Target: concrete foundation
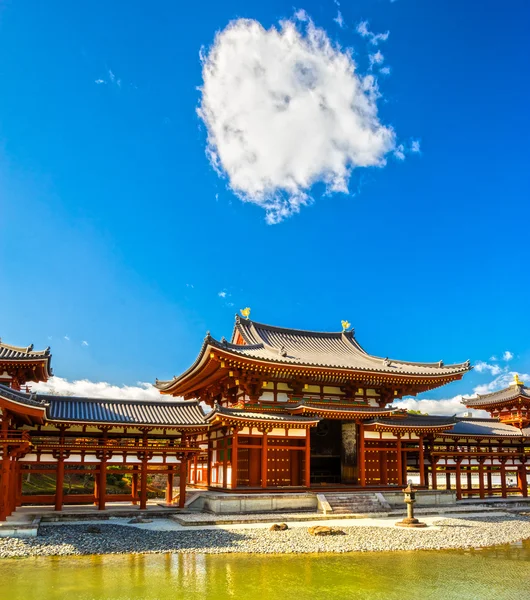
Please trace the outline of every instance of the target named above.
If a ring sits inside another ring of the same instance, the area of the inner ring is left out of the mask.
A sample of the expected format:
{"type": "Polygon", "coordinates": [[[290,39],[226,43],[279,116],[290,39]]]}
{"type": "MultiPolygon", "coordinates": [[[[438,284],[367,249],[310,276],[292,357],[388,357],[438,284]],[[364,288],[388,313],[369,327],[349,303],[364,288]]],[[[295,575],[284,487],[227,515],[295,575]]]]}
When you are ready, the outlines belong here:
{"type": "Polygon", "coordinates": [[[221,494],[209,492],[198,495],[185,507],[189,510],[219,514],[242,514],[275,512],[312,511],[316,512],[318,504],[317,495],[312,493],[253,494],[221,494]]]}

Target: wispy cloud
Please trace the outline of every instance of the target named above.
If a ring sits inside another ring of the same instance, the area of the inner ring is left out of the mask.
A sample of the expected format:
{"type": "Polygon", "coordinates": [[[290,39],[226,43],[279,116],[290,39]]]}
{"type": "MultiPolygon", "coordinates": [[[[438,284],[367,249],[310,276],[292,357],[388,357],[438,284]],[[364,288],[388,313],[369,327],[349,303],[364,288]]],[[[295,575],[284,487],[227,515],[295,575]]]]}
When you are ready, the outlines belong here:
{"type": "Polygon", "coordinates": [[[122,87],[122,82],[121,78],[117,78],[113,71],[110,69],[108,69],[105,78],[99,78],[94,81],[98,85],[114,85],[118,87],[122,87]]]}
{"type": "Polygon", "coordinates": [[[68,335],[64,335],[64,339],[67,341],[70,341],[70,337],[68,335]]]}
{"type": "Polygon", "coordinates": [[[510,351],[509,352],[508,350],[503,353],[503,360],[505,361],[509,361],[513,359],[514,358],[514,354],[510,351]]]}
{"type": "Polygon", "coordinates": [[[223,290],[223,291],[218,292],[218,296],[224,299],[225,298],[227,297],[227,292],[223,290]]]}
{"type": "Polygon", "coordinates": [[[373,69],[374,65],[378,65],[382,63],[384,60],[384,55],[379,51],[381,50],[377,50],[374,54],[369,54],[370,69],[373,69]]]}
{"type": "Polygon", "coordinates": [[[418,140],[414,140],[411,142],[411,146],[410,151],[414,153],[418,153],[421,151],[420,146],[420,141],[418,140]]]}
{"type": "Polygon", "coordinates": [[[361,21],[356,28],[357,33],[363,37],[368,39],[369,43],[377,46],[378,44],[387,40],[390,32],[380,33],[377,34],[370,31],[368,27],[369,23],[368,21],[361,21]]]}
{"type": "Polygon", "coordinates": [[[399,144],[395,149],[393,154],[397,159],[401,160],[405,160],[405,151],[404,146],[403,144],[399,144]]]}
{"type": "Polygon", "coordinates": [[[89,346],[89,343],[85,340],[84,339],[81,343],[82,346],[89,346]]]}
{"type": "MultiPolygon", "coordinates": [[[[381,96],[375,77],[359,75],[350,49],[342,49],[332,42],[324,30],[315,26],[306,13],[302,12],[268,30],[255,20],[237,19],[216,35],[213,45],[207,52],[202,51],[203,73],[202,96],[198,113],[206,125],[208,133],[207,155],[218,174],[227,178],[230,188],[243,200],[264,208],[268,224],[279,223],[313,202],[311,188],[317,183],[323,183],[328,194],[339,192],[347,193],[351,173],[354,168],[386,165],[386,155],[395,150],[395,134],[392,127],[383,125],[378,116],[378,102],[381,96]]],[[[370,41],[375,45],[387,38],[389,34],[370,34],[370,41]]]]}
{"type": "Polygon", "coordinates": [[[344,21],[343,16],[340,10],[339,9],[337,15],[334,20],[337,24],[338,24],[340,28],[344,28],[345,24],[344,21]]]}

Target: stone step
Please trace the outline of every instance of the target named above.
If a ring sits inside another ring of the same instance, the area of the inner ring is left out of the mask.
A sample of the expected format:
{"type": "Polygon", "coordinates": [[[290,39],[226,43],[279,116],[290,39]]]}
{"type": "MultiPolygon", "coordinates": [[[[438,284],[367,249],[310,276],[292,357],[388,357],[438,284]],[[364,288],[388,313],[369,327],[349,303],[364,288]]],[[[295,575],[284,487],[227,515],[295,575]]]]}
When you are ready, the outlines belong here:
{"type": "Polygon", "coordinates": [[[360,494],[356,493],[349,494],[343,493],[330,493],[326,495],[326,499],[335,514],[360,514],[384,512],[384,509],[375,494],[365,493],[360,494]]]}

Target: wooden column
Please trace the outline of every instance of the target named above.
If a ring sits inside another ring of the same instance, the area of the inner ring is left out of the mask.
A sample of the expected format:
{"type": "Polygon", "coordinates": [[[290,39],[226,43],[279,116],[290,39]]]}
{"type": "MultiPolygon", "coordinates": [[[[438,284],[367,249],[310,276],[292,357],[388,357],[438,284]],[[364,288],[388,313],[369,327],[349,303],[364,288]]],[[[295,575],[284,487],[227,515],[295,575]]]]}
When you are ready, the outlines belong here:
{"type": "Polygon", "coordinates": [[[233,429],[232,441],[231,464],[231,488],[236,490],[237,486],[238,464],[238,429],[233,429]]]}
{"type": "Polygon", "coordinates": [[[420,482],[420,486],[425,486],[425,472],[424,449],[424,436],[420,434],[419,439],[419,460],[420,482]]]}
{"type": "Polygon", "coordinates": [[[198,453],[196,453],[193,458],[194,468],[194,472],[193,483],[196,485],[198,481],[198,474],[197,476],[198,468],[198,453]]]}
{"type": "Polygon", "coordinates": [[[470,466],[471,466],[470,463],[467,467],[467,489],[471,491],[472,489],[472,474],[470,466]]]}
{"type": "Polygon", "coordinates": [[[228,488],[227,474],[228,472],[228,433],[226,430],[224,433],[223,448],[224,448],[223,465],[223,484],[222,484],[224,488],[228,488]]]}
{"type": "Polygon", "coordinates": [[[397,434],[396,448],[397,456],[397,482],[399,486],[403,486],[403,471],[402,454],[401,435],[397,434]]]}
{"type": "Polygon", "coordinates": [[[436,473],[437,465],[437,458],[433,457],[431,453],[431,468],[432,488],[433,490],[437,490],[437,471],[436,473]]]}
{"type": "Polygon", "coordinates": [[[381,484],[386,485],[388,484],[388,469],[387,454],[389,454],[385,451],[381,451],[380,454],[380,468],[381,480],[381,484]]]}
{"type": "MultiPolygon", "coordinates": [[[[261,453],[261,484],[262,488],[267,488],[267,480],[268,458],[268,435],[267,430],[263,430],[262,442],[261,453]]],[[[306,461],[307,459],[307,445],[306,447],[306,461]]],[[[307,470],[307,461],[306,464],[306,472],[307,470]]],[[[307,480],[307,474],[306,476],[306,482],[307,480]]]]}
{"type": "Polygon", "coordinates": [[[187,464],[188,458],[185,454],[181,459],[180,475],[179,488],[179,508],[185,508],[186,495],[187,473],[187,464]]]}
{"type": "Polygon", "coordinates": [[[55,505],[55,511],[61,511],[63,504],[63,497],[64,475],[64,456],[62,452],[57,456],[56,482],[55,505]]]}
{"type": "Polygon", "coordinates": [[[479,457],[478,459],[479,463],[479,467],[478,471],[479,475],[479,495],[481,499],[485,499],[484,482],[484,463],[485,457],[479,457]]]}
{"type": "Polygon", "coordinates": [[[141,466],[140,489],[140,504],[139,509],[146,509],[147,503],[147,475],[148,459],[145,454],[142,458],[141,466]]]}
{"type": "Polygon", "coordinates": [[[456,458],[456,499],[459,500],[462,498],[461,487],[461,458],[456,458]]]}
{"type": "Polygon", "coordinates": [[[94,475],[94,503],[93,501],[94,506],[98,506],[99,500],[99,469],[94,475]]]}
{"type": "Polygon", "coordinates": [[[503,498],[507,498],[506,476],[506,458],[503,457],[499,460],[501,460],[500,474],[501,480],[501,494],[503,498]]]}
{"type": "Polygon", "coordinates": [[[528,485],[527,478],[526,463],[523,462],[519,467],[517,472],[518,480],[518,486],[521,491],[522,497],[528,497],[528,485]]]}
{"type": "Polygon", "coordinates": [[[207,461],[207,486],[210,487],[211,485],[211,467],[213,451],[212,446],[213,441],[212,443],[210,432],[208,432],[208,438],[207,461]]]}
{"type": "Polygon", "coordinates": [[[492,465],[491,463],[488,467],[487,472],[487,486],[488,494],[489,496],[492,492],[493,488],[492,479],[492,465]]]}
{"type": "Polygon", "coordinates": [[[104,510],[106,501],[106,482],[107,462],[107,458],[104,454],[100,462],[99,481],[99,489],[98,510],[104,510]]]}
{"type": "Polygon", "coordinates": [[[137,505],[138,503],[138,466],[134,465],[133,468],[131,491],[132,501],[133,505],[137,505]]]}
{"type": "Polygon", "coordinates": [[[22,505],[22,470],[20,462],[17,462],[16,477],[17,492],[16,497],[16,507],[18,507],[22,505]]]}
{"type": "Polygon", "coordinates": [[[361,420],[358,424],[359,438],[359,482],[362,488],[366,486],[366,457],[365,446],[364,429],[364,425],[361,420]]]}
{"type": "Polygon", "coordinates": [[[173,481],[174,475],[172,471],[173,467],[168,467],[169,472],[168,472],[167,476],[166,495],[166,503],[168,504],[172,504],[173,496],[173,481]]]}
{"type": "Polygon", "coordinates": [[[304,486],[309,489],[311,485],[311,457],[310,434],[310,429],[306,429],[305,452],[305,461],[304,482],[304,486]]]}
{"type": "Polygon", "coordinates": [[[446,471],[446,488],[447,490],[451,490],[451,474],[449,470],[448,471],[448,466],[447,464],[445,465],[446,471]]]}
{"type": "Polygon", "coordinates": [[[10,459],[7,445],[3,445],[3,454],[1,466],[1,478],[0,501],[0,521],[5,521],[7,517],[10,513],[9,508],[9,487],[10,483],[9,479],[10,469],[10,459]]]}

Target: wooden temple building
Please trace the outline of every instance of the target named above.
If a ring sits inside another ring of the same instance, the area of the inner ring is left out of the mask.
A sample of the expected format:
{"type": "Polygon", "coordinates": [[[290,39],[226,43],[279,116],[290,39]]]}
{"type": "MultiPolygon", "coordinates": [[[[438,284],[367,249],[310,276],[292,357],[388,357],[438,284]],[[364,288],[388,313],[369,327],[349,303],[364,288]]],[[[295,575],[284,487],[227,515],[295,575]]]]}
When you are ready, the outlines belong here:
{"type": "Polygon", "coordinates": [[[187,486],[229,493],[300,491],[329,489],[372,490],[400,489],[408,480],[407,471],[419,472],[420,486],[433,489],[453,488],[457,497],[518,494],[528,496],[528,458],[530,454],[530,389],[518,380],[504,390],[464,401],[468,407],[489,410],[491,418],[465,418],[411,414],[393,405],[396,400],[433,389],[460,379],[471,369],[469,361],[456,364],[408,362],[368,355],[344,321],[342,331],[327,333],[273,327],[237,316],[231,339],[216,340],[208,334],[194,363],[187,371],[169,381],[156,381],[160,400],[114,400],[38,394],[26,387],[34,381],[46,381],[51,374],[49,349],[39,352],[0,343],[0,521],[23,504],[51,504],[59,511],[65,503],[94,503],[103,510],[107,502],[122,500],[146,507],[148,492],[148,474],[166,477],[166,503],[184,506],[187,486]],[[23,495],[22,480],[35,473],[52,474],[56,482],[53,494],[23,495]],[[107,494],[108,471],[129,475],[133,484],[128,494],[107,494]],[[85,494],[65,493],[67,476],[88,474],[96,484],[85,494]],[[174,494],[174,477],[178,477],[178,495],[174,494]]]}

